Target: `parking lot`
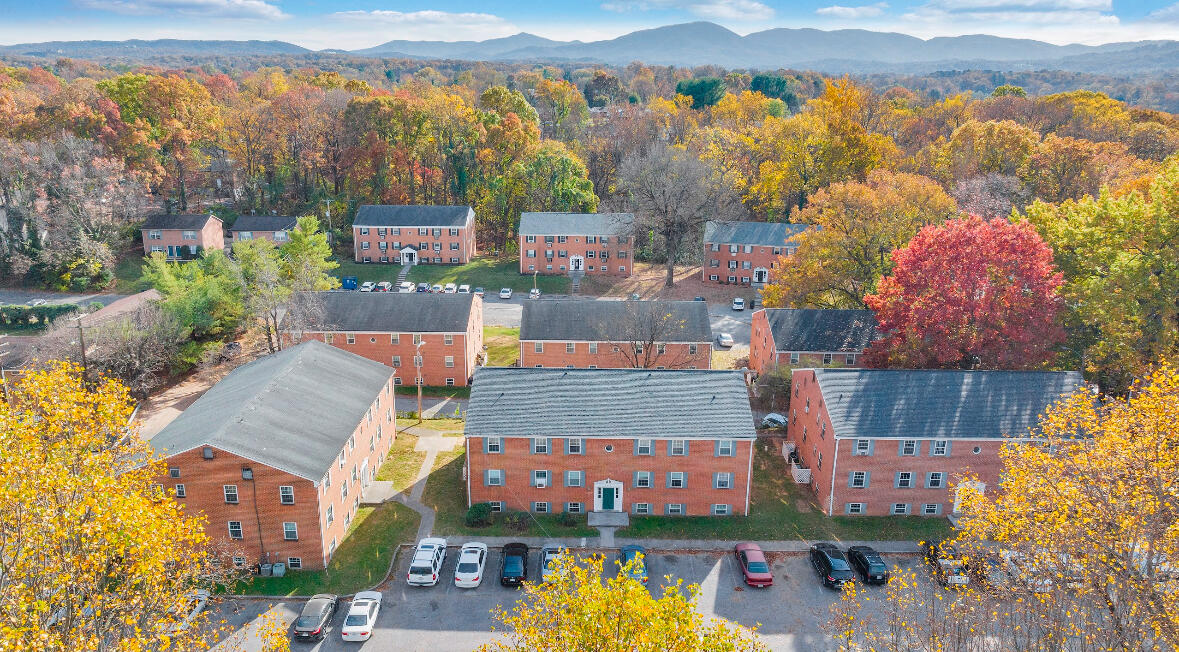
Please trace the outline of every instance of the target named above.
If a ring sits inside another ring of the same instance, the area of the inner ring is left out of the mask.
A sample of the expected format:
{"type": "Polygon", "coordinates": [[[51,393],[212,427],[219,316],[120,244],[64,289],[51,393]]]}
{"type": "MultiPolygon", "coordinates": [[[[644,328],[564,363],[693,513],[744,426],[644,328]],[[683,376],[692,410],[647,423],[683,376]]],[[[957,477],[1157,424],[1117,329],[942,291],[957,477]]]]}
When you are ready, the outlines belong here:
{"type": "MultiPolygon", "coordinates": [[[[702,587],[698,607],[706,615],[721,617],[748,626],[758,625],[760,635],[772,650],[797,651],[835,649],[820,629],[827,617],[829,605],[838,599],[837,593],[820,585],[806,555],[769,554],[776,585],[762,590],[745,586],[733,555],[714,552],[664,554],[653,551],[648,557],[652,592],[658,594],[665,575],[702,587]]],[[[470,650],[493,639],[493,606],[511,607],[521,592],[498,585],[499,550],[491,550],[483,583],[476,589],[459,589],[452,586],[457,550],[451,549],[448,554],[439,585],[431,587],[410,587],[404,582],[409,556],[403,554],[393,580],[383,589],[383,603],[372,638],[363,644],[341,642],[338,631],[348,604],[343,601],[323,642],[312,644],[293,642],[294,650],[390,649],[439,652],[470,650]]],[[[218,616],[234,627],[247,626],[271,604],[263,601],[222,602],[218,616]]],[[[276,605],[277,611],[289,626],[302,606],[294,601],[276,605]]],[[[917,556],[887,556],[886,561],[906,569],[922,563],[917,556]]],[[[529,579],[538,579],[537,549],[530,552],[529,579]]],[[[247,642],[241,649],[259,649],[247,642]]],[[[611,564],[616,552],[607,553],[611,564]]]]}

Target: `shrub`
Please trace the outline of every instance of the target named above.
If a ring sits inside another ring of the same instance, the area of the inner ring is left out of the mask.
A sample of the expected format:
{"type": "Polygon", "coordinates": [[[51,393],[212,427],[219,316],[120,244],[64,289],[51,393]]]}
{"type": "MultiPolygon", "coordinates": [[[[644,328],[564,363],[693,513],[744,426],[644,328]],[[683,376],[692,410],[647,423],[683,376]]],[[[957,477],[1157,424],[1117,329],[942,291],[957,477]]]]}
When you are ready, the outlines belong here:
{"type": "Polygon", "coordinates": [[[560,525],[566,527],[573,527],[577,522],[576,516],[569,512],[564,510],[556,517],[556,522],[560,525]]]}
{"type": "Polygon", "coordinates": [[[39,306],[0,305],[0,324],[14,329],[21,328],[38,329],[43,328],[61,316],[67,315],[78,310],[78,306],[73,304],[47,304],[39,306]]]}
{"type": "Polygon", "coordinates": [[[465,524],[469,527],[486,527],[492,524],[492,512],[490,503],[483,502],[474,504],[467,511],[465,518],[465,524]]]}
{"type": "Polygon", "coordinates": [[[506,513],[503,518],[504,525],[508,529],[515,532],[522,532],[528,529],[530,522],[530,517],[527,513],[520,511],[512,511],[506,513]]]}

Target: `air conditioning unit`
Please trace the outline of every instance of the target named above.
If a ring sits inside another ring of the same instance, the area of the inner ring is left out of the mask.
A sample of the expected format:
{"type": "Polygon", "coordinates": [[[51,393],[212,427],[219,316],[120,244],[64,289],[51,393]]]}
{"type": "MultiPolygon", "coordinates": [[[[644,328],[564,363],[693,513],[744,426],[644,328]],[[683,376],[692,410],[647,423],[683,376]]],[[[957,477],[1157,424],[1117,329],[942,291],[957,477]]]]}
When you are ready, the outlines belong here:
{"type": "Polygon", "coordinates": [[[546,488],[547,486],[547,479],[537,479],[535,485],[536,488],[546,488]]]}

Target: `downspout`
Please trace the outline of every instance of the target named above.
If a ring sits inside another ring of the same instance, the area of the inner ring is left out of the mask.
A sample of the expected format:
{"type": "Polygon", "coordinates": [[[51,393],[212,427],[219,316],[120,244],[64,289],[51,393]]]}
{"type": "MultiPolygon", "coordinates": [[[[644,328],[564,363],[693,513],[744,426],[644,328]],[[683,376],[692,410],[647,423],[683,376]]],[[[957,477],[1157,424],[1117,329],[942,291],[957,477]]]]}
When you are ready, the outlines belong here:
{"type": "Polygon", "coordinates": [[[838,462],[838,456],[840,439],[833,436],[834,446],[834,452],[831,472],[830,491],[828,503],[827,514],[828,518],[833,515],[833,506],[835,482],[836,471],[838,462]]]}
{"type": "Polygon", "coordinates": [[[464,436],[465,458],[465,471],[467,488],[468,508],[471,508],[471,468],[470,445],[469,438],[464,436]]]}
{"type": "Polygon", "coordinates": [[[756,441],[756,439],[750,441],[750,451],[748,457],[748,461],[746,485],[745,514],[746,518],[749,514],[752,471],[752,463],[753,451],[756,441]]]}

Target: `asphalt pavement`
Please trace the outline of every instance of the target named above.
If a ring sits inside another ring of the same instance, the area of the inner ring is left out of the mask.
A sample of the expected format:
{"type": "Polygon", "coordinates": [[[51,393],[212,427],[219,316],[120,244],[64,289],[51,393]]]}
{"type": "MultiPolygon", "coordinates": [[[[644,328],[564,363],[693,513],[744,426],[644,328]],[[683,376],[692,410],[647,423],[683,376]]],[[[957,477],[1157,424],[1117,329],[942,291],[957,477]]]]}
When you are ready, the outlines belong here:
{"type": "Polygon", "coordinates": [[[83,307],[95,302],[107,305],[128,295],[116,294],[101,294],[93,293],[87,294],[47,292],[31,290],[16,290],[6,289],[0,291],[0,304],[7,305],[26,305],[33,301],[43,301],[49,304],[66,304],[73,303],[83,307]]]}

